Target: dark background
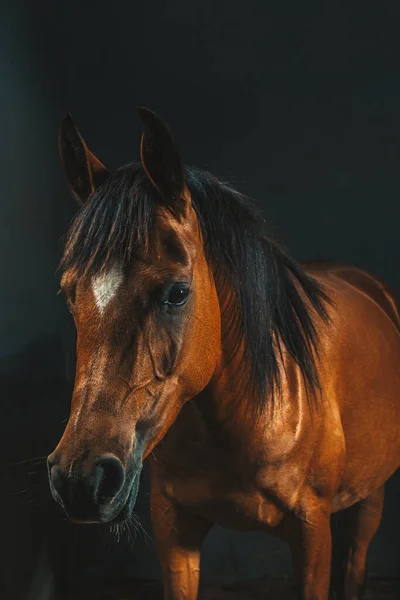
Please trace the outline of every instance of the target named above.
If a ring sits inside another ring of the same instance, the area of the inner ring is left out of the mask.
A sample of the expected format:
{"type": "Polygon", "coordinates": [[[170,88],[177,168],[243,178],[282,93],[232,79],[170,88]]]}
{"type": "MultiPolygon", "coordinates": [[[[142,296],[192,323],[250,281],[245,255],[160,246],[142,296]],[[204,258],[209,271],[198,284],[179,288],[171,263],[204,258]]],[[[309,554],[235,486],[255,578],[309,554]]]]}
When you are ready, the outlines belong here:
{"type": "MultiPolygon", "coordinates": [[[[60,239],[75,211],[57,156],[57,129],[64,112],[71,111],[89,146],[112,169],[137,157],[141,126],[134,105],[145,104],[162,114],[176,133],[186,163],[200,165],[230,180],[260,202],[273,230],[287,244],[297,259],[332,259],[360,265],[385,279],[400,294],[399,256],[400,144],[400,58],[396,3],[349,3],[345,6],[315,2],[258,2],[231,0],[101,1],[84,3],[78,0],[16,1],[2,4],[0,24],[1,181],[0,234],[1,253],[0,318],[1,560],[0,597],[48,600],[52,584],[83,587],[99,578],[159,575],[153,544],[140,534],[131,549],[126,535],[118,542],[104,529],[69,525],[49,496],[43,457],[53,449],[62,432],[67,415],[73,374],[74,330],[63,302],[57,295],[60,239]]],[[[238,534],[217,529],[208,538],[204,553],[204,577],[227,580],[290,573],[290,561],[285,545],[263,534],[238,534]]],[[[389,482],[384,519],[370,553],[370,572],[390,577],[400,573],[400,479],[395,477],[389,482]]],[[[138,506],[149,535],[146,476],[138,506]]]]}

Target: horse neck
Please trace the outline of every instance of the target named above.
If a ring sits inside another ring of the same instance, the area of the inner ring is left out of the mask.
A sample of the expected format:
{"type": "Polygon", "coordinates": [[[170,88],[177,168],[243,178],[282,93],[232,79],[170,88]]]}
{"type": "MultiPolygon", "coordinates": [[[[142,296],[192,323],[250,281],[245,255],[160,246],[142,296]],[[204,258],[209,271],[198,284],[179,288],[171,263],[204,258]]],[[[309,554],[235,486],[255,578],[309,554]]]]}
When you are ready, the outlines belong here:
{"type": "Polygon", "coordinates": [[[230,288],[219,291],[221,311],[221,345],[220,358],[209,385],[195,400],[198,409],[205,421],[214,431],[229,432],[230,437],[239,440],[241,444],[245,443],[249,448],[259,441],[261,436],[265,441],[266,429],[273,434],[272,423],[276,424],[276,431],[281,431],[282,427],[297,426],[305,402],[304,383],[298,367],[295,362],[287,353],[283,352],[283,361],[280,361],[281,381],[281,389],[276,391],[276,398],[273,404],[267,394],[265,398],[265,406],[259,414],[255,409],[254,387],[251,380],[251,368],[245,357],[245,340],[239,336],[237,328],[233,326],[233,320],[240,312],[230,288]]]}

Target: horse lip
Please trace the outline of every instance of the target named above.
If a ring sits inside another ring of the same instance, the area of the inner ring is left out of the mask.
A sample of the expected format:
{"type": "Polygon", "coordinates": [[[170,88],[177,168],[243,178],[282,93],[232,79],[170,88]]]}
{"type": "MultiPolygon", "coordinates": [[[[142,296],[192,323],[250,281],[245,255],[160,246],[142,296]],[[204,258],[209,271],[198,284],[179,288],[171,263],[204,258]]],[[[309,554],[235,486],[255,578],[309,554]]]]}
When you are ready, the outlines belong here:
{"type": "Polygon", "coordinates": [[[121,505],[116,515],[112,516],[112,518],[103,518],[99,514],[99,519],[95,520],[90,520],[75,518],[68,513],[68,512],[63,505],[63,508],[68,518],[72,523],[82,525],[89,525],[93,524],[98,525],[112,525],[126,520],[129,516],[133,507],[128,507],[128,505],[132,500],[136,498],[138,490],[138,485],[134,486],[137,478],[136,473],[130,485],[129,491],[125,500],[121,505]],[[120,517],[125,511],[127,508],[127,514],[120,517]]]}
{"type": "Polygon", "coordinates": [[[127,496],[125,501],[121,507],[118,513],[111,520],[103,523],[111,525],[125,521],[130,515],[137,497],[139,485],[139,479],[141,468],[135,472],[135,473],[130,484],[129,492],[127,496]]]}

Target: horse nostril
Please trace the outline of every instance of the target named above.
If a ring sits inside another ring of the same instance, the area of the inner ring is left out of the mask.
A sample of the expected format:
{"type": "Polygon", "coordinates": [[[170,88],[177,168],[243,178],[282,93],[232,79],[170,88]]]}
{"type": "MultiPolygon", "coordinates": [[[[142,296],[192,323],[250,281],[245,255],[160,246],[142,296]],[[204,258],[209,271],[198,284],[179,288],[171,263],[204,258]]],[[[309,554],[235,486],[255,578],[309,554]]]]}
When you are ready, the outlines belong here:
{"type": "Polygon", "coordinates": [[[107,456],[97,459],[94,475],[94,495],[97,500],[102,499],[115,497],[123,486],[125,479],[125,473],[124,468],[121,462],[118,458],[111,456],[107,456]]]}

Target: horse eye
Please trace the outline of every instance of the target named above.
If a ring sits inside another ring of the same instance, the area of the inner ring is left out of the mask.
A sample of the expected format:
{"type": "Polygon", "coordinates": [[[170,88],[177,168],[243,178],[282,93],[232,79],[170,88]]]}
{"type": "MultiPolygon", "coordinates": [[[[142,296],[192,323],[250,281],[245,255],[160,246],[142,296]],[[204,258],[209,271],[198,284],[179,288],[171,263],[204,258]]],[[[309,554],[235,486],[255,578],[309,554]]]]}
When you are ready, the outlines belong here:
{"type": "Polygon", "coordinates": [[[164,297],[163,304],[171,306],[181,306],[186,303],[189,293],[189,288],[188,284],[184,283],[175,283],[167,289],[164,297]]]}

